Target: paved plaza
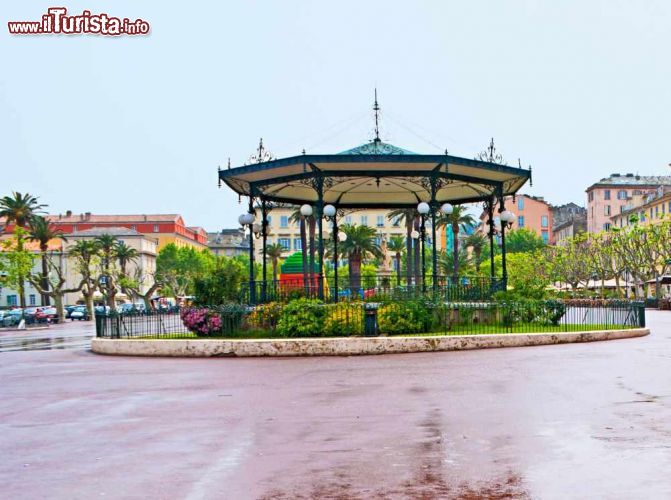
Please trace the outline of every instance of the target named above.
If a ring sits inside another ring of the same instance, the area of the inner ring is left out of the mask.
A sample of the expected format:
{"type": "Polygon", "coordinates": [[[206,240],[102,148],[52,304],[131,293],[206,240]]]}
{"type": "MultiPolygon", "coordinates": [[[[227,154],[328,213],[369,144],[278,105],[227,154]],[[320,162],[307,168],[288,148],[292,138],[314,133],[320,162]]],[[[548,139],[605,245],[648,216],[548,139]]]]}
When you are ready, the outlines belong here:
{"type": "Polygon", "coordinates": [[[652,334],[643,338],[598,343],[456,352],[329,358],[269,359],[148,359],[95,356],[87,350],[92,323],[74,323],[26,333],[0,332],[0,481],[5,499],[141,499],[437,498],[670,498],[671,490],[671,313],[652,311],[647,315],[652,334]]]}

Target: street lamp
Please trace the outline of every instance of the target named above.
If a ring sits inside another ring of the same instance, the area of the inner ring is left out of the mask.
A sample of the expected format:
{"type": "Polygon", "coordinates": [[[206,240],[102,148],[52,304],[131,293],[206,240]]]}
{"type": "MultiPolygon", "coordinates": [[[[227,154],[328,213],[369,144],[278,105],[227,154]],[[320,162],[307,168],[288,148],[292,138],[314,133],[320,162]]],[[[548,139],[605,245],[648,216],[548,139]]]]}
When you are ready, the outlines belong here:
{"type": "Polygon", "coordinates": [[[305,204],[300,207],[300,212],[304,217],[308,217],[312,216],[313,212],[313,210],[312,206],[308,204],[305,204]]]}
{"type": "MultiPolygon", "coordinates": [[[[334,267],[334,301],[338,302],[338,296],[339,292],[338,287],[338,241],[345,241],[347,237],[345,233],[341,233],[338,231],[337,218],[337,210],[335,206],[331,204],[328,204],[323,207],[322,212],[324,217],[327,221],[332,223],[332,234],[334,249],[333,263],[334,267]]],[[[301,207],[301,213],[306,217],[312,214],[312,207],[306,204],[301,207]]]]}
{"type": "Polygon", "coordinates": [[[501,225],[502,225],[507,229],[511,228],[514,222],[516,217],[514,213],[510,211],[506,210],[504,210],[504,211],[500,213],[500,217],[501,225]]]}
{"type": "Polygon", "coordinates": [[[454,207],[450,203],[446,203],[441,206],[441,212],[446,215],[450,215],[453,213],[454,207]]]}

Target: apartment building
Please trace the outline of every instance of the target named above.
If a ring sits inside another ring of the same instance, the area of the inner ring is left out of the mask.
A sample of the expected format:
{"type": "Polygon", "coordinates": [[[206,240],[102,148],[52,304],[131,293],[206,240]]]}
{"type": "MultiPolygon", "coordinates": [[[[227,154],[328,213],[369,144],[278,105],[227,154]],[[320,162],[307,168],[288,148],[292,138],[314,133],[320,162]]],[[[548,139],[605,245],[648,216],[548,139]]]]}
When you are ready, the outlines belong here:
{"type": "Polygon", "coordinates": [[[249,244],[243,228],[236,228],[234,229],[223,229],[218,232],[208,232],[207,235],[208,240],[207,243],[208,248],[217,256],[222,256],[233,257],[239,255],[248,255],[249,249],[249,244]]]}
{"type": "Polygon", "coordinates": [[[643,176],[630,173],[624,174],[615,173],[593,184],[586,189],[587,197],[587,231],[593,233],[610,229],[613,223],[612,218],[622,214],[633,207],[650,194],[655,194],[659,186],[671,186],[671,176],[643,176]]]}
{"type": "MultiPolygon", "coordinates": [[[[516,214],[516,221],[512,224],[512,229],[518,229],[525,228],[532,231],[542,238],[545,243],[553,244],[552,230],[553,224],[553,207],[541,197],[521,194],[514,197],[509,196],[504,199],[506,208],[516,214]]],[[[488,219],[487,211],[483,211],[480,216],[480,219],[483,223],[483,229],[488,219]]]]}
{"type": "Polygon", "coordinates": [[[671,215],[671,186],[660,185],[654,192],[650,192],[644,195],[632,197],[631,202],[625,206],[621,212],[611,217],[611,223],[612,227],[623,228],[636,223],[644,225],[657,223],[671,215]]]}

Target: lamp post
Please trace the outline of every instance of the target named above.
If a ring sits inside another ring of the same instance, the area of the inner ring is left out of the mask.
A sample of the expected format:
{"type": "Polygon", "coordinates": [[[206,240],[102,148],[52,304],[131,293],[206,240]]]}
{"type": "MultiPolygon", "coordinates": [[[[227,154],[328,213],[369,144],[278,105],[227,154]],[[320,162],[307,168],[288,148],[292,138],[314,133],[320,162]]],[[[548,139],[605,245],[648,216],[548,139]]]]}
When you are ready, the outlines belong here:
{"type": "MultiPolygon", "coordinates": [[[[449,203],[444,203],[440,208],[441,213],[447,216],[451,215],[453,213],[454,209],[453,205],[449,203]]],[[[437,273],[437,262],[434,262],[434,272],[437,273]]],[[[434,231],[434,249],[436,244],[435,239],[435,228],[434,231]]],[[[436,260],[436,253],[434,250],[434,260],[436,260]]],[[[434,282],[436,280],[435,276],[434,278],[434,282]]],[[[435,222],[434,225],[435,227],[435,222]]]]}
{"type": "Polygon", "coordinates": [[[420,215],[420,230],[421,252],[421,262],[422,270],[421,274],[422,284],[422,291],[425,291],[425,279],[426,275],[425,256],[426,228],[426,215],[432,210],[429,204],[425,202],[420,202],[417,207],[417,210],[420,215]]]}
{"type": "Polygon", "coordinates": [[[255,218],[251,198],[250,199],[250,211],[247,213],[241,214],[238,219],[239,223],[243,226],[249,226],[249,300],[251,304],[255,304],[255,294],[254,271],[254,243],[253,245],[254,233],[253,229],[255,218]]]}
{"type": "Polygon", "coordinates": [[[337,302],[339,297],[338,274],[338,240],[345,241],[348,236],[344,233],[339,233],[337,222],[337,210],[335,206],[330,204],[326,204],[323,209],[323,213],[324,217],[327,221],[331,222],[333,227],[332,234],[334,249],[333,261],[334,269],[334,302],[337,302]]]}
{"type": "MultiPolygon", "coordinates": [[[[312,265],[313,263],[308,260],[308,272],[303,277],[303,283],[306,295],[307,296],[311,296],[311,291],[312,287],[314,270],[312,265]]],[[[313,208],[310,204],[305,204],[300,207],[300,212],[303,219],[303,223],[307,231],[307,225],[306,218],[313,216],[313,208]]],[[[309,248],[307,248],[302,250],[305,252],[309,251],[309,248]]]]}
{"type": "Polygon", "coordinates": [[[516,217],[515,214],[505,209],[502,199],[501,204],[501,208],[499,218],[500,222],[500,226],[502,255],[502,274],[504,285],[504,289],[507,289],[507,269],[506,260],[505,237],[505,230],[511,228],[516,217]]]}

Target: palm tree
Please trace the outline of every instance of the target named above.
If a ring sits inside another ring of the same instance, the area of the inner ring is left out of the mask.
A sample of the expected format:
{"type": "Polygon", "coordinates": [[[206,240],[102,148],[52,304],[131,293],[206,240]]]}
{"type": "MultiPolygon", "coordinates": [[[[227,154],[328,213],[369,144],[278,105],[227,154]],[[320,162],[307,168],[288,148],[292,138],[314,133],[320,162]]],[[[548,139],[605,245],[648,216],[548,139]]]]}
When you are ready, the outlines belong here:
{"type": "Polygon", "coordinates": [[[115,257],[115,251],[119,240],[113,235],[105,233],[94,238],[94,241],[100,251],[101,261],[101,268],[102,274],[105,278],[105,287],[107,298],[107,305],[113,310],[115,306],[116,287],[111,272],[115,257]]]}
{"type": "Polygon", "coordinates": [[[81,283],[82,287],[82,292],[90,318],[94,318],[93,296],[97,288],[97,283],[94,274],[95,272],[94,265],[99,255],[99,248],[95,241],[91,240],[79,240],[69,249],[69,256],[74,259],[75,266],[82,279],[81,283]]]}
{"type": "Polygon", "coordinates": [[[387,247],[389,251],[394,253],[394,257],[396,261],[397,281],[397,285],[400,285],[401,269],[401,260],[402,254],[405,248],[405,243],[402,236],[397,236],[391,237],[387,247]]]}
{"type": "Polygon", "coordinates": [[[279,261],[285,248],[281,245],[276,243],[275,244],[266,245],[266,254],[271,260],[272,267],[273,273],[273,281],[276,282],[278,278],[277,272],[279,261]]]}
{"type": "Polygon", "coordinates": [[[139,256],[139,252],[135,248],[128,246],[125,242],[121,241],[117,241],[115,246],[113,250],[113,256],[118,260],[121,273],[124,276],[126,276],[126,268],[128,263],[136,261],[139,256]]]}
{"type": "Polygon", "coordinates": [[[475,258],[475,262],[476,270],[478,274],[480,273],[481,257],[483,251],[486,247],[488,243],[487,238],[483,234],[479,232],[475,232],[467,237],[465,241],[465,246],[472,249],[475,258]]]}
{"type": "Polygon", "coordinates": [[[367,226],[361,226],[345,224],[338,228],[347,235],[347,239],[340,244],[340,253],[348,257],[349,279],[351,289],[356,292],[361,288],[361,269],[362,261],[370,256],[378,258],[382,258],[382,251],[375,239],[376,235],[376,230],[367,226]]]}
{"type": "Polygon", "coordinates": [[[474,217],[466,212],[466,208],[462,205],[457,205],[453,207],[453,212],[450,214],[441,214],[438,219],[437,223],[437,227],[442,227],[451,226],[453,237],[453,278],[455,281],[458,277],[460,264],[459,263],[459,241],[458,237],[460,229],[466,230],[467,227],[475,225],[475,221],[474,217]]]}
{"type": "Polygon", "coordinates": [[[38,198],[27,193],[24,195],[18,192],[13,192],[11,196],[5,196],[0,199],[0,217],[6,218],[6,226],[15,223],[19,226],[25,227],[33,216],[39,213],[46,205],[38,204],[38,198]]]}
{"type": "MultiPolygon", "coordinates": [[[[292,213],[290,217],[290,221],[299,224],[300,237],[301,241],[301,248],[304,285],[307,293],[308,281],[307,282],[308,270],[307,238],[306,229],[306,218],[300,213],[300,207],[297,207],[292,213]]],[[[312,272],[311,268],[310,272],[312,272]]]]}
{"type": "MultiPolygon", "coordinates": [[[[38,204],[38,198],[27,193],[24,195],[18,192],[13,192],[11,196],[5,196],[0,199],[0,217],[4,217],[7,227],[13,223],[20,227],[25,227],[28,223],[31,217],[38,213],[43,208],[47,205],[38,204]]],[[[21,279],[18,289],[20,300],[20,304],[22,308],[26,308],[25,291],[25,284],[21,279]]],[[[17,231],[17,252],[23,252],[23,235],[17,231]]]]}
{"type": "Polygon", "coordinates": [[[413,246],[412,232],[417,214],[415,208],[407,208],[405,209],[399,209],[390,211],[387,217],[391,220],[398,218],[399,222],[404,220],[406,228],[406,277],[408,286],[412,280],[413,272],[412,257],[411,259],[413,246]]]}
{"type": "MultiPolygon", "coordinates": [[[[454,262],[454,254],[451,252],[440,251],[438,254],[438,266],[441,272],[447,275],[453,270],[454,262]]],[[[460,269],[468,266],[468,257],[467,252],[463,249],[459,251],[458,257],[460,269]]]]}
{"type": "MultiPolygon", "coordinates": [[[[48,244],[50,240],[59,238],[65,241],[64,233],[53,225],[43,216],[35,215],[28,221],[29,225],[29,240],[38,242],[41,254],[41,263],[42,271],[40,283],[43,290],[47,291],[49,290],[47,250],[48,252],[48,244]]],[[[45,306],[50,305],[50,297],[44,292],[41,297],[41,305],[45,306]]]]}

